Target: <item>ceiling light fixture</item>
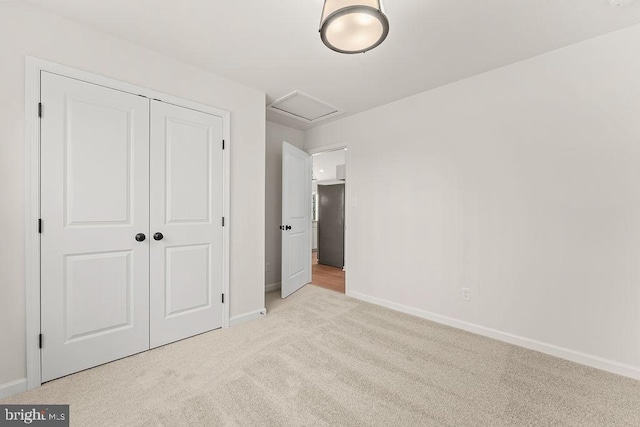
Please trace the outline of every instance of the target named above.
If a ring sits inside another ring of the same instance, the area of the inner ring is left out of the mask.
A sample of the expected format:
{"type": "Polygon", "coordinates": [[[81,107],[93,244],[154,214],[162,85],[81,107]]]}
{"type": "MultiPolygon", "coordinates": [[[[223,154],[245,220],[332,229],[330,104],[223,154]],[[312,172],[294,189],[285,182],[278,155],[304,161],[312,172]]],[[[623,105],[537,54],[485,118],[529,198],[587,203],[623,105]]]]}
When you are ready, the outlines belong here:
{"type": "Polygon", "coordinates": [[[325,45],[336,52],[348,54],[363,53],[380,45],[386,39],[389,29],[388,20],[382,9],[381,0],[325,0],[322,15],[320,26],[321,39],[325,45]]]}

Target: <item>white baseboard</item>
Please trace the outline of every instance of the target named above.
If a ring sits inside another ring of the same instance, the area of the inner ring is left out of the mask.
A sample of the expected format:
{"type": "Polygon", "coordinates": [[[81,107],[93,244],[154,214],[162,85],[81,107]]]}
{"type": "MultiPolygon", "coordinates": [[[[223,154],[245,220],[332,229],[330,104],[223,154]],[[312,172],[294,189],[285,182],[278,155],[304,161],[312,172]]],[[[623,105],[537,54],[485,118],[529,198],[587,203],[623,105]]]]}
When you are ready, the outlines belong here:
{"type": "Polygon", "coordinates": [[[348,296],[408,314],[484,336],[529,349],[616,374],[640,380],[640,367],[626,364],[550,344],[523,337],[437,314],[416,308],[407,306],[357,292],[347,291],[348,296]]]}
{"type": "Polygon", "coordinates": [[[265,292],[269,292],[276,291],[281,289],[281,282],[277,282],[275,283],[269,284],[265,286],[265,292]]]}
{"type": "Polygon", "coordinates": [[[8,398],[8,397],[27,391],[27,378],[23,378],[17,380],[5,383],[0,385],[0,399],[8,398]]]}
{"type": "Polygon", "coordinates": [[[232,327],[248,321],[256,319],[266,315],[266,308],[262,308],[262,309],[236,316],[230,318],[230,326],[232,327]]]}

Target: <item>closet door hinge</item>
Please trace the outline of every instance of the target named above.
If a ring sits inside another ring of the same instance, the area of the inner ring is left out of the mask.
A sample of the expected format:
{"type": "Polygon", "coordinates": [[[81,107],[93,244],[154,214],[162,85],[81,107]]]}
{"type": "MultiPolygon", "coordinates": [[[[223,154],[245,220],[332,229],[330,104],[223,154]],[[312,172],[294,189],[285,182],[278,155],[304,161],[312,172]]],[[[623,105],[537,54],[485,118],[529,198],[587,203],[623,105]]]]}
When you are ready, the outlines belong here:
{"type": "Polygon", "coordinates": [[[39,334],[38,343],[40,349],[44,348],[43,347],[43,334],[39,334]]]}
{"type": "Polygon", "coordinates": [[[225,224],[225,219],[226,218],[222,217],[222,225],[224,228],[225,224]]]}
{"type": "Polygon", "coordinates": [[[41,118],[42,116],[42,103],[39,103],[38,106],[38,117],[41,118]]]}
{"type": "Polygon", "coordinates": [[[225,147],[225,140],[222,140],[222,148],[224,151],[225,147]]]}
{"type": "Polygon", "coordinates": [[[41,234],[42,232],[42,219],[38,219],[38,233],[41,234]]]}
{"type": "Polygon", "coordinates": [[[224,294],[222,294],[222,298],[220,299],[222,299],[222,303],[224,303],[224,294]]]}

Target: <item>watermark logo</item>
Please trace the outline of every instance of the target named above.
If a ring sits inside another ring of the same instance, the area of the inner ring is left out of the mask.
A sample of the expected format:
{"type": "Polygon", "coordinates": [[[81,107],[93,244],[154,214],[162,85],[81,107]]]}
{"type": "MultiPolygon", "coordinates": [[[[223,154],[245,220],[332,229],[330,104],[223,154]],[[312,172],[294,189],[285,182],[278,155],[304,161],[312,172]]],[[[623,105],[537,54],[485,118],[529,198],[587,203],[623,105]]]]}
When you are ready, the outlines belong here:
{"type": "Polygon", "coordinates": [[[0,427],[8,426],[29,425],[34,425],[39,427],[52,426],[60,427],[65,426],[69,427],[69,405],[0,405],[0,427]]]}

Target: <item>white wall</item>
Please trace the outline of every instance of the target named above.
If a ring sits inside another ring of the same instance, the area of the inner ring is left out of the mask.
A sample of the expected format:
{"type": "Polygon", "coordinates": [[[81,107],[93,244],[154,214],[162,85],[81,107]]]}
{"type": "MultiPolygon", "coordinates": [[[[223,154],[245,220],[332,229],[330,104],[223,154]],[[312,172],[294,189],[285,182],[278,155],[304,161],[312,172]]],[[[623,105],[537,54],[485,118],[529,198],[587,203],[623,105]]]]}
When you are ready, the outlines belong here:
{"type": "Polygon", "coordinates": [[[265,264],[270,264],[270,271],[266,272],[265,279],[265,286],[273,285],[277,286],[281,280],[281,232],[278,227],[282,222],[282,142],[285,141],[299,148],[303,147],[303,132],[292,128],[271,122],[266,122],[266,196],[265,200],[266,206],[265,257],[265,264]]]}
{"type": "Polygon", "coordinates": [[[25,343],[24,205],[25,201],[24,80],[25,55],[31,55],[213,106],[231,112],[231,254],[230,289],[231,317],[264,308],[264,245],[265,97],[262,93],[116,38],[111,37],[70,21],[18,2],[1,2],[0,7],[0,233],[2,239],[0,246],[0,332],[0,385],[26,377],[25,343]]]}
{"type": "Polygon", "coordinates": [[[351,230],[348,245],[348,290],[354,295],[461,326],[465,322],[518,336],[515,342],[536,342],[546,351],[616,370],[640,378],[640,119],[640,26],[635,26],[355,115],[305,132],[305,149],[349,141],[351,230]],[[461,287],[472,288],[472,301],[461,300],[461,287]]]}

